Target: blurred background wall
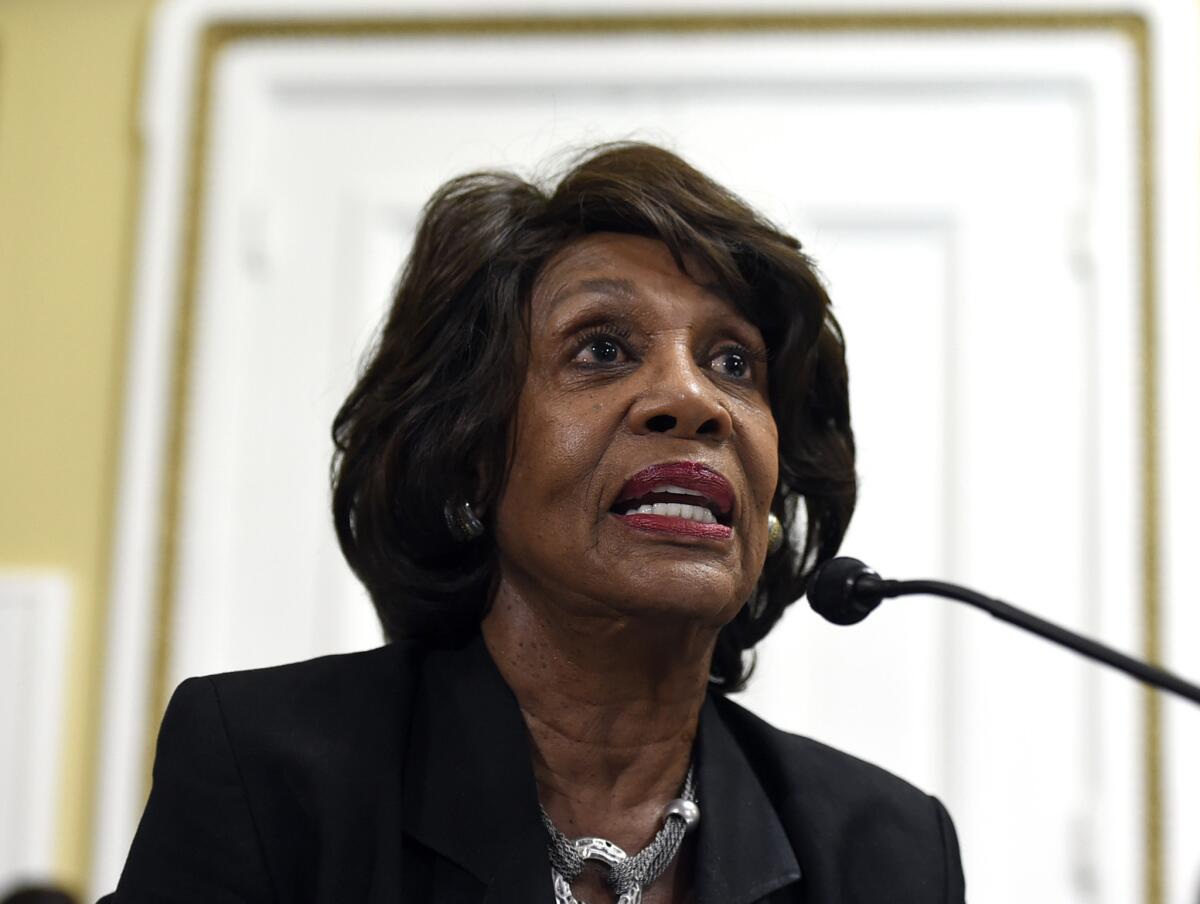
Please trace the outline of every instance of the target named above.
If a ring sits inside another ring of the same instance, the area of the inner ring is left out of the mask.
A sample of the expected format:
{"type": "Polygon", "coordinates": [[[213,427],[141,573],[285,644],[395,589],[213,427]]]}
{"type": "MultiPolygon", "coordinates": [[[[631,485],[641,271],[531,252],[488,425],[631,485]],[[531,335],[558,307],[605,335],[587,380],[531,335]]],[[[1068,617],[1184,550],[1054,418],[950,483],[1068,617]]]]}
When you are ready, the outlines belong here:
{"type": "MultiPolygon", "coordinates": [[[[140,175],[135,113],[139,98],[145,31],[152,0],[4,0],[0,5],[0,425],[0,569],[37,570],[64,578],[69,588],[67,630],[54,664],[64,675],[59,765],[55,772],[57,833],[48,867],[64,880],[82,889],[86,869],[98,727],[105,606],[111,548],[125,340],[134,258],[135,217],[140,175]]],[[[11,826],[7,834],[26,832],[26,826],[11,826]]]]}
{"type": "MultiPolygon", "coordinates": [[[[846,550],[898,575],[959,579],[1196,677],[1197,617],[1182,561],[1197,531],[1196,435],[1197,237],[1197,4],[1137,3],[1120,14],[1085,2],[837,4],[763,2],[766,18],[716,0],[681,8],[560,0],[485,3],[4,0],[0,8],[0,632],[0,883],[47,876],[91,895],[111,888],[145,795],[150,744],[167,694],[183,676],[372,646],[379,635],[363,595],[340,562],[324,512],[328,422],[383,309],[421,203],[440,180],[481,165],[548,173],[567,150],[610,137],[666,142],[795,231],[820,263],[849,336],[864,493],[846,550]]],[[[962,835],[972,901],[1192,904],[1200,873],[1196,716],[1143,698],[1130,683],[940,603],[886,609],[852,632],[834,630],[797,605],[763,649],[758,678],[742,700],[780,725],[869,757],[946,799],[962,835]]]]}

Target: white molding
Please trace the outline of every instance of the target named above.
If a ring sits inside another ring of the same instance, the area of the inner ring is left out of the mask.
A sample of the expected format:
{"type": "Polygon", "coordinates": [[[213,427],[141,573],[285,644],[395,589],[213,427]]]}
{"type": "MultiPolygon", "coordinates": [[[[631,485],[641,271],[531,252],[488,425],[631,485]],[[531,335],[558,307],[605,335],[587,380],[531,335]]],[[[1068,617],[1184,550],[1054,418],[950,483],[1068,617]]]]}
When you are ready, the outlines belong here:
{"type": "MultiPolygon", "coordinates": [[[[347,0],[341,3],[330,0],[173,0],[170,13],[180,20],[180,27],[186,28],[201,20],[249,20],[265,17],[300,20],[336,17],[348,19],[411,16],[487,15],[492,16],[539,14],[562,15],[725,13],[733,11],[728,0],[656,0],[502,0],[455,0],[451,4],[434,0],[347,0]]],[[[924,0],[920,5],[899,0],[756,0],[752,12],[788,14],[806,13],[840,15],[887,13],[989,14],[994,13],[1139,13],[1168,22],[1185,22],[1190,14],[1188,9],[1173,10],[1175,4],[1138,0],[1123,5],[1102,4],[1092,0],[1008,0],[1001,6],[991,0],[924,0]]]]}
{"type": "Polygon", "coordinates": [[[164,3],[156,16],[150,39],[139,122],[143,153],[137,252],[122,422],[122,443],[116,507],[116,525],[108,603],[107,645],[94,819],[91,895],[100,895],[113,888],[144,802],[155,596],[167,434],[171,402],[173,339],[178,313],[176,304],[192,103],[192,83],[199,36],[211,20],[199,7],[164,3]]]}
{"type": "MultiPolygon", "coordinates": [[[[290,0],[180,0],[161,5],[153,27],[140,121],[145,151],[137,268],[125,402],[104,695],[92,889],[97,894],[112,888],[141,808],[145,761],[154,584],[157,571],[158,539],[180,247],[195,58],[200,37],[212,23],[259,18],[346,18],[355,16],[556,13],[732,11],[727,0],[695,0],[685,8],[665,2],[650,8],[638,0],[525,0],[498,5],[484,0],[433,2],[290,0]]],[[[1200,442],[1185,426],[1196,422],[1190,388],[1200,384],[1200,365],[1191,350],[1200,327],[1194,301],[1200,281],[1190,261],[1197,243],[1200,202],[1193,162],[1198,158],[1194,64],[1198,32],[1195,3],[1162,4],[1141,0],[1123,8],[1144,14],[1151,23],[1157,96],[1163,107],[1158,118],[1159,175],[1181,189],[1172,198],[1160,193],[1158,234],[1163,241],[1159,260],[1164,392],[1164,486],[1187,490],[1163,501],[1167,531],[1163,602],[1171,600],[1167,657],[1178,668],[1187,672],[1191,649],[1184,639],[1200,636],[1200,617],[1186,599],[1192,582],[1185,566],[1200,529],[1194,468],[1200,442]],[[1181,119],[1165,114],[1181,107],[1191,114],[1181,119]]],[[[824,5],[764,0],[756,10],[787,12],[988,12],[994,4],[930,1],[915,10],[912,4],[859,0],[824,5]]],[[[1188,790],[1179,800],[1200,799],[1200,780],[1185,765],[1200,746],[1200,728],[1193,731],[1184,714],[1169,709],[1170,787],[1188,790]]],[[[1085,0],[1010,0],[1007,10],[1096,12],[1096,5],[1085,0]]],[[[1173,849],[1167,863],[1172,872],[1170,904],[1183,903],[1186,851],[1173,849]]],[[[1179,837],[1200,838],[1200,817],[1179,807],[1174,817],[1189,829],[1179,837]]]]}
{"type": "MultiPolygon", "coordinates": [[[[1200,599],[1196,579],[1196,551],[1200,544],[1200,376],[1200,284],[1200,171],[1200,84],[1196,77],[1200,48],[1200,1],[1160,4],[1172,17],[1152,32],[1152,51],[1159,63],[1156,69],[1156,166],[1161,177],[1156,228],[1159,239],[1158,256],[1159,417],[1160,429],[1162,650],[1164,665],[1200,685],[1200,599]]],[[[1168,904],[1195,904],[1200,901],[1200,720],[1200,707],[1165,697],[1163,711],[1166,896],[1168,904]]]]}
{"type": "Polygon", "coordinates": [[[0,888],[22,881],[49,880],[56,876],[56,850],[65,708],[65,676],[67,672],[67,627],[72,593],[67,575],[57,572],[0,569],[0,816],[0,888]]]}

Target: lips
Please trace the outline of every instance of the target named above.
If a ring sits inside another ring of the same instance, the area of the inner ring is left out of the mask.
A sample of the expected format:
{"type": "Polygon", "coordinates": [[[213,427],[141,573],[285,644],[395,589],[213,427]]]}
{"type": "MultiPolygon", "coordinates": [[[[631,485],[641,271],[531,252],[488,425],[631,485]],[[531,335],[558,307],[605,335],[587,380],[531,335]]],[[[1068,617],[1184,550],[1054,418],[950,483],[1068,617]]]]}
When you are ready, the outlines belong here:
{"type": "Polygon", "coordinates": [[[695,462],[677,462],[649,466],[626,481],[611,510],[627,526],[644,531],[711,539],[727,539],[732,535],[731,514],[736,497],[730,484],[720,473],[709,467],[695,462]]]}

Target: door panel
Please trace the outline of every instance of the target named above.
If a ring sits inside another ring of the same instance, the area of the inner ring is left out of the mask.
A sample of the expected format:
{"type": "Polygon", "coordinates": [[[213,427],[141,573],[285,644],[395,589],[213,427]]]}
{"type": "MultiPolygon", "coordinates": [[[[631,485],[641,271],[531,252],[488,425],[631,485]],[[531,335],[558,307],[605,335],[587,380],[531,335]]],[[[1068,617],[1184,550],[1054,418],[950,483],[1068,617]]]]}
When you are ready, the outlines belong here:
{"type": "MultiPolygon", "coordinates": [[[[606,139],[638,138],[667,144],[796,233],[821,266],[848,338],[862,499],[844,549],[890,575],[958,580],[1130,649],[1141,629],[1139,255],[1103,250],[1139,248],[1134,48],[1119,32],[804,34],[484,36],[232,42],[214,68],[183,455],[177,568],[170,591],[168,686],[192,674],[276,663],[379,643],[367,600],[340,559],[327,516],[328,427],[383,312],[422,203],[442,180],[475,168],[511,167],[547,177],[576,150],[606,139]]],[[[1139,699],[1131,687],[1025,636],[937,600],[892,602],[852,631],[821,623],[800,601],[763,645],[746,704],[776,723],[875,761],[945,799],[959,825],[973,901],[1135,901],[1142,869],[1139,699]]]]}

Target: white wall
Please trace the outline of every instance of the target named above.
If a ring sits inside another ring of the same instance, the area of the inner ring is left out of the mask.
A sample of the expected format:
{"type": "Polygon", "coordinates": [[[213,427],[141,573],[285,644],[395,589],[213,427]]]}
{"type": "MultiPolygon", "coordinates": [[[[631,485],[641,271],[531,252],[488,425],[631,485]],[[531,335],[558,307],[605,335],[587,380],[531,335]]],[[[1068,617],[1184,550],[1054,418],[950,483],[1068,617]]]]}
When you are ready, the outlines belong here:
{"type": "MultiPolygon", "coordinates": [[[[167,684],[191,674],[279,662],[378,642],[368,604],[339,559],[326,514],[327,427],[385,303],[420,205],[440,180],[478,166],[534,167],[560,149],[614,137],[642,137],[672,146],[796,232],[821,263],[848,337],[862,477],[862,503],[844,549],[890,574],[958,579],[1132,651],[1141,643],[1144,368],[1159,367],[1168,391],[1166,498],[1188,481],[1188,382],[1195,315],[1177,293],[1198,284],[1184,250],[1200,209],[1193,175],[1185,194],[1158,193],[1156,310],[1168,317],[1164,357],[1145,360],[1139,338],[1143,283],[1136,43],[1120,28],[984,32],[921,30],[682,35],[462,36],[234,43],[216,58],[190,366],[167,684]]],[[[871,758],[945,798],[959,825],[973,901],[1141,901],[1143,892],[1141,699],[1131,685],[1003,627],[931,599],[893,603],[854,631],[833,629],[797,605],[766,644],[747,703],[779,724],[871,758]]],[[[182,214],[191,51],[218,4],[169,6],[155,39],[147,123],[150,156],[119,552],[96,890],[112,886],[140,807],[154,547],[182,214]]],[[[1168,902],[1188,902],[1200,832],[1185,806],[1171,808],[1168,902]]],[[[1183,66],[1197,37],[1188,19],[1154,32],[1151,67],[1183,66]]],[[[1170,794],[1188,788],[1187,751],[1200,752],[1184,714],[1171,710],[1170,794]]],[[[1199,536],[1187,506],[1171,503],[1169,544],[1199,536]]],[[[1165,604],[1175,624],[1194,624],[1169,576],[1165,604]]],[[[1159,177],[1175,179],[1187,161],[1159,150],[1159,177]]],[[[1193,132],[1170,131],[1172,155],[1198,146],[1193,132]]],[[[1185,122],[1196,121],[1195,93],[1176,97],[1185,122]]],[[[1184,670],[1189,650],[1171,635],[1167,651],[1184,670]]]]}
{"type": "Polygon", "coordinates": [[[0,571],[0,890],[21,881],[50,880],[55,872],[55,829],[62,744],[67,643],[66,629],[71,587],[63,573],[6,569],[0,571]]]}

